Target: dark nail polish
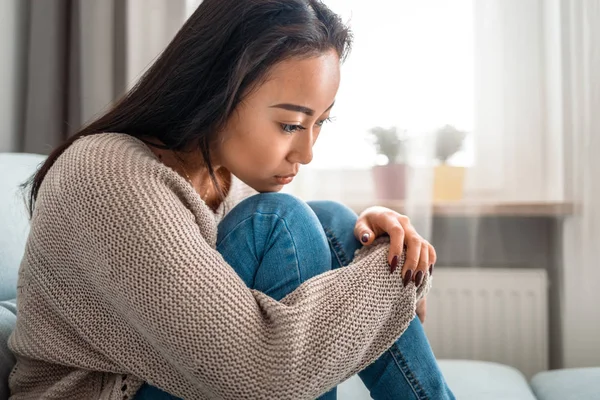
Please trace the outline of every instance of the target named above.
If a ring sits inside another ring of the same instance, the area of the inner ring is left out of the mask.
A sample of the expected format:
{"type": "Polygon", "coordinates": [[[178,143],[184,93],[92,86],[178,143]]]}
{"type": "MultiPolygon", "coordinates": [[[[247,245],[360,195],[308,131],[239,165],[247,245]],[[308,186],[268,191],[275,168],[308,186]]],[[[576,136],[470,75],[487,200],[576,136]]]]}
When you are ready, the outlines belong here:
{"type": "Polygon", "coordinates": [[[395,271],[397,267],[398,263],[398,256],[394,256],[390,265],[390,272],[392,275],[395,271]]]}
{"type": "Polygon", "coordinates": [[[363,243],[364,243],[368,242],[369,238],[369,234],[367,233],[366,233],[362,235],[361,239],[363,243]]]}
{"type": "Polygon", "coordinates": [[[415,279],[414,281],[416,286],[420,286],[423,280],[424,275],[423,272],[424,271],[418,271],[416,274],[415,279]]]}
{"type": "Polygon", "coordinates": [[[410,281],[412,277],[412,270],[407,270],[404,277],[403,281],[403,285],[406,286],[407,286],[410,281]]]}
{"type": "Polygon", "coordinates": [[[432,265],[434,264],[430,265],[429,272],[430,277],[433,273],[434,265],[432,265]]]}

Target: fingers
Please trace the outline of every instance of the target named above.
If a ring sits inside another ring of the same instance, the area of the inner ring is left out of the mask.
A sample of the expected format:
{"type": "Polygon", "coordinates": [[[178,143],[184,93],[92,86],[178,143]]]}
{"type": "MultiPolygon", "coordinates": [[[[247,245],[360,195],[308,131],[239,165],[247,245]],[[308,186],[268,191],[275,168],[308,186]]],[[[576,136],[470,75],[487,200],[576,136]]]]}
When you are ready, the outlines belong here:
{"type": "Polygon", "coordinates": [[[405,286],[416,276],[416,270],[419,264],[419,260],[421,255],[422,242],[418,236],[413,236],[407,242],[407,249],[406,258],[402,273],[403,278],[403,282],[405,286]]]}
{"type": "Polygon", "coordinates": [[[429,266],[429,247],[427,242],[423,242],[421,247],[421,251],[419,260],[417,268],[414,275],[414,282],[416,286],[420,286],[423,281],[424,277],[428,272],[429,266]]]}
{"type": "Polygon", "coordinates": [[[354,236],[364,245],[371,245],[375,239],[383,233],[387,233],[390,238],[390,247],[388,257],[388,263],[390,267],[390,273],[394,273],[402,259],[403,251],[406,251],[405,258],[401,273],[404,286],[408,285],[412,280],[417,287],[423,283],[426,274],[433,274],[433,265],[438,259],[434,248],[416,232],[408,217],[384,208],[373,208],[362,214],[358,219],[354,229],[354,236]]]}
{"type": "Polygon", "coordinates": [[[429,245],[429,267],[428,271],[431,276],[433,273],[434,265],[436,264],[437,260],[437,255],[435,250],[433,246],[431,245],[429,245]]]}
{"type": "Polygon", "coordinates": [[[373,231],[369,226],[368,221],[364,218],[360,217],[355,225],[354,232],[355,237],[364,245],[371,245],[376,237],[375,233],[373,231]]]}
{"type": "Polygon", "coordinates": [[[384,227],[385,231],[389,234],[390,238],[390,248],[388,256],[388,262],[390,266],[390,272],[393,273],[396,269],[399,263],[403,251],[405,238],[405,234],[404,230],[398,221],[393,219],[389,219],[386,226],[384,227]]]}

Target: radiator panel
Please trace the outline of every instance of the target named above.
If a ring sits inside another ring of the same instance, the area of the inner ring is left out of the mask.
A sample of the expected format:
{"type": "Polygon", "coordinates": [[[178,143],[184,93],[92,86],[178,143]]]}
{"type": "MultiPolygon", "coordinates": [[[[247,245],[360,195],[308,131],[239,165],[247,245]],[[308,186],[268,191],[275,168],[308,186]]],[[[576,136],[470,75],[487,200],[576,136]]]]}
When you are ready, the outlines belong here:
{"type": "Polygon", "coordinates": [[[548,330],[547,279],[545,270],[531,269],[508,269],[446,268],[441,267],[435,270],[433,287],[428,297],[428,309],[425,329],[437,359],[467,359],[489,361],[510,365],[520,370],[529,378],[538,372],[548,370],[548,330]]]}

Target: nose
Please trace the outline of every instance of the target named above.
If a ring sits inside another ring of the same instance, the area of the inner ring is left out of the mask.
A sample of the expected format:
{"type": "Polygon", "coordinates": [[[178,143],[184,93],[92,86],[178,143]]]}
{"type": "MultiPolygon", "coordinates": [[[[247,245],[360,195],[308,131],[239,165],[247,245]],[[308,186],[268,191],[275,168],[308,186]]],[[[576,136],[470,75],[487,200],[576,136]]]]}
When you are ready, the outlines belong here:
{"type": "Polygon", "coordinates": [[[312,161],[313,157],[313,146],[316,140],[316,135],[312,129],[308,130],[308,129],[297,135],[295,141],[294,146],[288,158],[291,163],[299,163],[304,165],[308,164],[312,161]]]}

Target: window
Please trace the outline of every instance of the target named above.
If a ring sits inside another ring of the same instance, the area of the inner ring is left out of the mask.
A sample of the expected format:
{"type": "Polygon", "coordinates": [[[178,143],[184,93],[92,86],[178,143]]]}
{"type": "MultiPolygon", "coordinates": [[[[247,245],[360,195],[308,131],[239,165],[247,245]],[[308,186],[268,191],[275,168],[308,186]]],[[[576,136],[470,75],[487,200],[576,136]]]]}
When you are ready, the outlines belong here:
{"type": "MultiPolygon", "coordinates": [[[[392,2],[385,0],[325,0],[326,4],[350,23],[355,39],[352,53],[342,68],[342,81],[333,115],[337,118],[334,123],[326,126],[315,147],[315,157],[311,166],[321,168],[361,168],[373,165],[376,153],[369,147],[365,147],[366,133],[374,126],[394,126],[408,130],[409,135],[422,135],[448,123],[468,132],[473,130],[474,66],[473,35],[473,0],[397,0],[392,2]]],[[[467,166],[473,163],[472,140],[468,140],[463,151],[455,156],[453,162],[467,166]]]]}

